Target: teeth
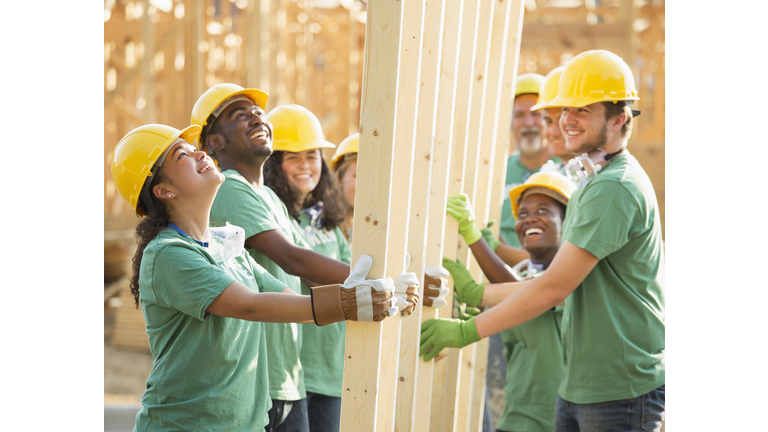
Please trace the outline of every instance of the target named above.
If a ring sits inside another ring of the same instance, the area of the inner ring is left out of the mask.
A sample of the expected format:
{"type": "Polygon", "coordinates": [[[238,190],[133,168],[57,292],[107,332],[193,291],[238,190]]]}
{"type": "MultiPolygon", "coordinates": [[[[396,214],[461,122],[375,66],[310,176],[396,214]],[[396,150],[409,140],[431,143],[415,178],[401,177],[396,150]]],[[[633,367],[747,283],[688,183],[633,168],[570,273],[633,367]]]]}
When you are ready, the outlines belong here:
{"type": "Polygon", "coordinates": [[[567,131],[567,133],[569,136],[580,135],[581,133],[582,132],[572,131],[567,131]]]}
{"type": "Polygon", "coordinates": [[[210,165],[205,165],[205,166],[201,168],[198,172],[199,173],[201,173],[209,169],[210,167],[210,165]]]}
{"type": "Polygon", "coordinates": [[[266,135],[266,131],[259,131],[257,132],[256,132],[250,136],[251,139],[260,138],[266,138],[267,134],[266,135]]]}
{"type": "Polygon", "coordinates": [[[525,235],[527,236],[531,234],[543,234],[543,232],[541,229],[537,228],[532,228],[525,231],[525,235]]]}

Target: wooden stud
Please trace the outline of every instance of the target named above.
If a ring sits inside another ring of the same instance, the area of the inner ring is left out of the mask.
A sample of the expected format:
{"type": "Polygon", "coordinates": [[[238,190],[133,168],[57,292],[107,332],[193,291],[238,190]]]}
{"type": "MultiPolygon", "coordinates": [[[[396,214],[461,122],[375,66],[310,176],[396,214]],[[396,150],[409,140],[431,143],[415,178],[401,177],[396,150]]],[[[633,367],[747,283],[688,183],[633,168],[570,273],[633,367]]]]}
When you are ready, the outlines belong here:
{"type": "MultiPolygon", "coordinates": [[[[366,46],[364,58],[364,71],[358,164],[359,172],[355,208],[352,264],[363,254],[370,254],[373,264],[368,274],[369,279],[384,277],[387,266],[389,223],[391,204],[391,183],[394,163],[393,154],[396,129],[395,116],[397,96],[403,3],[396,0],[379,0],[368,3],[368,24],[366,28],[366,46]]],[[[383,323],[349,322],[347,326],[345,361],[342,394],[341,422],[348,431],[377,431],[377,418],[379,382],[394,381],[396,377],[379,376],[382,361],[397,361],[397,353],[383,351],[383,323]]],[[[397,322],[397,317],[387,319],[397,322]]],[[[398,168],[397,175],[404,175],[398,168]]]]}

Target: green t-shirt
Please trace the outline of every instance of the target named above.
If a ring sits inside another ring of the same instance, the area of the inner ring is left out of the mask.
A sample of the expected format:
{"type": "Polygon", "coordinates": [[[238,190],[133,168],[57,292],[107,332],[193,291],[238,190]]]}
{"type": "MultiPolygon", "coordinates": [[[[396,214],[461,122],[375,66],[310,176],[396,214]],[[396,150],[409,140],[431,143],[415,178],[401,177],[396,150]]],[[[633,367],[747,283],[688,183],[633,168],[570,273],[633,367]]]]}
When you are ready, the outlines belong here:
{"type": "MultiPolygon", "coordinates": [[[[307,245],[293,227],[286,208],[274,192],[265,185],[262,191],[253,186],[234,170],[227,170],[221,173],[226,177],[216,196],[211,211],[211,225],[223,226],[225,222],[242,227],[245,231],[246,239],[262,232],[279,229],[296,245],[307,245]]],[[[271,399],[290,401],[306,398],[302,366],[299,357],[302,342],[301,325],[294,323],[265,323],[269,371],[269,391],[271,399]]],[[[301,292],[300,279],[287,273],[273,261],[266,256],[246,246],[246,249],[259,265],[263,267],[273,276],[297,293],[301,292]]]]}
{"type": "Polygon", "coordinates": [[[563,311],[563,305],[552,309],[534,319],[516,327],[503,331],[499,334],[504,344],[503,355],[507,365],[505,392],[505,405],[497,424],[497,429],[504,431],[551,432],[554,428],[554,419],[558,388],[562,379],[562,350],[560,329],[563,311]]]}
{"type": "MultiPolygon", "coordinates": [[[[314,324],[302,324],[303,340],[301,352],[301,359],[304,370],[304,378],[307,391],[333,397],[341,398],[345,348],[346,320],[322,327],[314,324]]],[[[349,246],[341,230],[337,227],[331,231],[321,229],[313,232],[310,226],[310,219],[301,212],[299,221],[293,220],[295,227],[304,237],[306,241],[314,251],[349,265],[351,260],[351,254],[349,246]]],[[[309,295],[309,288],[302,283],[302,293],[309,295]]]]}
{"type": "Polygon", "coordinates": [[[569,402],[585,404],[634,398],[656,389],[665,382],[665,339],[664,260],[660,220],[655,193],[647,175],[633,156],[625,154],[618,156],[591,181],[575,191],[570,200],[561,238],[588,251],[600,260],[579,286],[566,299],[563,321],[564,378],[558,394],[569,402]]]}
{"type": "MultiPolygon", "coordinates": [[[[505,185],[502,206],[500,229],[500,235],[508,245],[517,248],[521,247],[516,234],[515,229],[516,220],[513,214],[509,196],[510,191],[523,183],[534,173],[539,172],[539,167],[533,171],[529,171],[520,161],[520,155],[517,151],[508,158],[505,180],[505,185]]],[[[558,163],[560,159],[552,158],[553,162],[558,163]]]]}
{"type": "Polygon", "coordinates": [[[205,312],[211,302],[236,280],[257,292],[280,292],[286,287],[270,275],[244,252],[224,263],[216,263],[203,246],[171,229],[163,229],[144,251],[140,273],[140,299],[150,346],[154,361],[142,399],[142,408],[136,418],[136,431],[219,430],[244,431],[262,430],[268,422],[267,412],[272,407],[267,392],[268,383],[267,356],[263,323],[218,316],[205,312]]]}

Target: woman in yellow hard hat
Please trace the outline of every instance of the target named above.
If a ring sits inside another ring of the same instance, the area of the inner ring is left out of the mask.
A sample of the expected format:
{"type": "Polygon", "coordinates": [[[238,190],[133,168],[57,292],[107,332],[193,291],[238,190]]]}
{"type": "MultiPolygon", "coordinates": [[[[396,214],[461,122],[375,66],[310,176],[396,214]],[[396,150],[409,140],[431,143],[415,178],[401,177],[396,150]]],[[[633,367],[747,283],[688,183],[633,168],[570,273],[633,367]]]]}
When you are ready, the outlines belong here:
{"type": "MultiPolygon", "coordinates": [[[[563,306],[559,306],[522,325],[500,332],[506,364],[505,404],[496,426],[496,431],[552,431],[558,387],[562,379],[562,349],[559,330],[562,317],[563,306]]],[[[510,273],[500,261],[488,259],[494,254],[475,256],[483,271],[492,283],[516,281],[538,276],[548,267],[559,249],[563,222],[568,202],[577,186],[558,172],[539,172],[530,176],[525,183],[509,192],[512,212],[516,219],[515,230],[521,245],[530,255],[530,259],[526,259],[515,266],[510,273]]],[[[480,296],[484,289],[491,293],[495,286],[477,284],[461,263],[445,259],[442,264],[453,276],[455,287],[455,298],[464,303],[460,316],[466,320],[479,313],[480,296]]],[[[448,208],[449,213],[471,212],[471,208],[453,205],[448,208]]],[[[421,337],[424,350],[425,336],[421,337]]]]}
{"type": "Polygon", "coordinates": [[[217,191],[224,179],[209,156],[191,144],[202,131],[198,125],[179,130],[163,125],[145,125],[130,132],[116,145],[112,165],[112,177],[117,190],[142,219],[137,226],[138,247],[134,259],[130,288],[137,306],[141,305],[154,363],[136,420],[136,430],[222,430],[245,431],[262,430],[268,422],[267,412],[270,408],[266,346],[263,322],[292,322],[332,324],[353,316],[362,318],[367,310],[371,319],[377,321],[393,315],[393,281],[385,279],[364,280],[372,260],[368,257],[355,267],[344,284],[313,288],[309,297],[296,294],[258,265],[244,249],[245,232],[237,226],[209,227],[210,210],[217,191]],[[353,290],[358,302],[367,295],[371,301],[361,308],[343,300],[341,290],[353,290]]]}
{"type": "MultiPolygon", "coordinates": [[[[282,105],[276,107],[267,114],[266,118],[273,126],[273,154],[264,164],[264,183],[273,190],[285,205],[296,229],[312,249],[328,257],[350,264],[351,254],[349,246],[340,228],[340,223],[345,220],[346,207],[336,178],[324,160],[321,149],[336,147],[324,139],[320,123],[313,113],[300,105],[282,105]]],[[[341,322],[322,327],[307,325],[302,327],[303,339],[300,355],[303,372],[310,432],[338,432],[340,425],[341,400],[345,345],[346,323],[341,322]]],[[[309,289],[303,281],[301,287],[302,294],[309,294],[309,289]]]]}
{"type": "Polygon", "coordinates": [[[330,167],[336,174],[342,190],[342,194],[347,207],[346,217],[341,226],[342,231],[350,244],[351,242],[354,208],[357,166],[357,161],[359,141],[359,133],[355,133],[344,139],[340,144],[331,160],[330,167]]]}

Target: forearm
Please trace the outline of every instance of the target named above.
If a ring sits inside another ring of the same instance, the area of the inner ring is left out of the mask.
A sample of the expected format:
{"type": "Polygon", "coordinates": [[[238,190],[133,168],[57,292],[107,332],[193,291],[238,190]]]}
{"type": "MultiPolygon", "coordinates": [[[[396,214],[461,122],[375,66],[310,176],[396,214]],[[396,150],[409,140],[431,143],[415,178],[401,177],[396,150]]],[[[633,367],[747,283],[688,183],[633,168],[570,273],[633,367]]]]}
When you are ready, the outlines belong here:
{"type": "Polygon", "coordinates": [[[235,281],[227,290],[216,298],[205,311],[216,315],[252,321],[279,323],[294,323],[314,322],[310,297],[297,294],[288,288],[283,293],[257,293],[248,288],[244,289],[235,281]]]}
{"type": "Polygon", "coordinates": [[[308,282],[308,286],[339,284],[343,283],[350,274],[350,266],[346,264],[311,250],[295,247],[300,250],[293,254],[288,258],[283,260],[283,264],[277,263],[288,273],[297,276],[308,282]]]}
{"type": "MultiPolygon", "coordinates": [[[[469,246],[474,256],[488,280],[492,283],[512,282],[516,280],[506,267],[504,263],[497,254],[492,251],[485,239],[481,237],[478,241],[469,246]]],[[[499,249],[503,248],[500,244],[499,249]]]]}
{"type": "Polygon", "coordinates": [[[507,265],[512,267],[522,261],[530,258],[529,253],[523,249],[520,249],[501,243],[495,252],[501,260],[507,265]]]}
{"type": "Polygon", "coordinates": [[[479,306],[486,307],[493,307],[499,304],[516,292],[524,285],[524,282],[519,282],[509,282],[489,284],[485,285],[482,298],[479,306]]]}
{"type": "MultiPolygon", "coordinates": [[[[498,284],[495,296],[489,298],[489,305],[494,302],[496,305],[477,316],[475,320],[479,337],[484,338],[524,323],[542,314],[563,301],[562,294],[555,288],[541,283],[541,277],[529,281],[506,284],[498,284]]],[[[481,305],[485,305],[486,295],[484,294],[481,305]]]]}

